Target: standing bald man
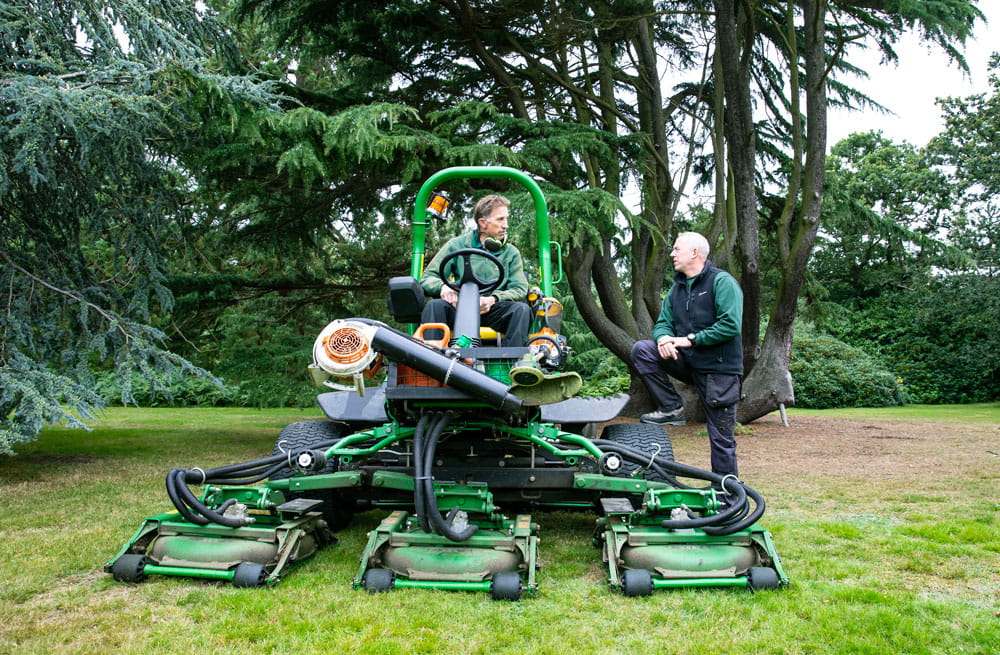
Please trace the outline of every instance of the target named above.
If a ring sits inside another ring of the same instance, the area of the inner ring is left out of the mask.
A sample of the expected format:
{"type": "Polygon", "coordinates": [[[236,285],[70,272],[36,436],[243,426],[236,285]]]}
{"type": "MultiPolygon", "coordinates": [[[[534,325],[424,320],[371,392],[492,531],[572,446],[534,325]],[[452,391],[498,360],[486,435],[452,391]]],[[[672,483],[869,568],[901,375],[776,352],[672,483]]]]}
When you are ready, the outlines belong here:
{"type": "Polygon", "coordinates": [[[641,416],[641,422],[665,425],[685,425],[683,402],[668,375],[694,386],[705,410],[711,447],[711,465],[713,473],[738,476],[735,435],[736,409],[740,396],[743,370],[741,334],[743,295],[738,283],[730,274],[712,266],[708,259],[710,248],[705,236],[692,232],[678,234],[671,255],[676,273],[674,282],[663,302],[661,312],[653,330],[653,340],[638,341],[632,348],[632,358],[635,366],[658,406],[656,410],[641,416]]]}

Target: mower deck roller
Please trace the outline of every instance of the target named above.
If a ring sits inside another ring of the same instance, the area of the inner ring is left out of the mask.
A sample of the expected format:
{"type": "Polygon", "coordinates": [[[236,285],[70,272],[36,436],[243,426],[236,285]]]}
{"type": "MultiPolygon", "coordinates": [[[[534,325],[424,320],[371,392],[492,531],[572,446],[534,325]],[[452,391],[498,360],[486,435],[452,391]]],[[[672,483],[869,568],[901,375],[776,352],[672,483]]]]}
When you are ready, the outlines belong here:
{"type": "Polygon", "coordinates": [[[197,577],[251,588],[271,583],[336,539],[330,533],[345,528],[360,508],[387,512],[369,535],[352,585],[368,592],[426,588],[487,593],[496,600],[515,600],[538,592],[539,526],[531,519],[533,510],[591,511],[597,515],[593,539],[603,555],[610,589],[631,597],[677,587],[741,587],[752,590],[780,587],[789,583],[768,532],[757,525],[765,509],[761,495],[740,481],[675,463],[669,437],[664,427],[615,421],[629,397],[579,398],[580,375],[564,370],[570,351],[561,330],[561,306],[551,294],[559,245],[549,241],[546,203],[536,182],[519,171],[498,167],[468,167],[442,170],[422,185],[414,210],[412,275],[390,281],[390,313],[401,324],[417,322],[425,299],[418,281],[423,269],[428,203],[442,213],[447,204],[430,200],[436,186],[457,178],[503,178],[524,185],[535,207],[540,286],[526,295],[533,320],[526,347],[480,346],[478,292],[469,285],[496,283],[463,279],[455,319],[461,338],[429,342],[371,319],[336,319],[319,332],[309,369],[315,383],[338,390],[319,394],[318,402],[329,421],[300,421],[284,427],[269,458],[212,469],[172,469],[166,476],[166,491],[176,511],[150,517],[104,568],[118,580],[137,583],[152,575],[197,577]],[[367,386],[386,359],[384,384],[367,386]]]}

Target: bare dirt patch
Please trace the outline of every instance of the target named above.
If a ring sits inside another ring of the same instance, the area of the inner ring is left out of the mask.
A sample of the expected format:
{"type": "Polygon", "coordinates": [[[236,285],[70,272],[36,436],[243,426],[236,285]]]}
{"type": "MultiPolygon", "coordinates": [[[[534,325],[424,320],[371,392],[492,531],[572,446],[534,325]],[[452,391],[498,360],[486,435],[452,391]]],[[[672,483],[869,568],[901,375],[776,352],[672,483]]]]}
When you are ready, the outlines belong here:
{"type": "MultiPolygon", "coordinates": [[[[745,434],[737,435],[739,461],[742,475],[756,472],[771,475],[809,476],[816,475],[841,478],[901,478],[905,477],[981,479],[1000,476],[1000,424],[910,420],[852,420],[839,417],[791,416],[787,427],[782,424],[778,415],[772,414],[744,427],[745,434]]],[[[708,446],[704,423],[689,422],[686,426],[669,426],[677,461],[708,469],[708,446]]]]}

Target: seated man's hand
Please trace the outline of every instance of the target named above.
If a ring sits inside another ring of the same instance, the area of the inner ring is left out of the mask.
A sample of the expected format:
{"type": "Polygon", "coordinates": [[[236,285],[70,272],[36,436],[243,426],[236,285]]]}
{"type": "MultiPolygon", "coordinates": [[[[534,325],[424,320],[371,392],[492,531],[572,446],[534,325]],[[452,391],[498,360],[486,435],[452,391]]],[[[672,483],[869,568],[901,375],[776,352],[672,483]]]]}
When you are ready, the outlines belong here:
{"type": "Polygon", "coordinates": [[[440,298],[454,307],[457,307],[458,293],[453,289],[447,286],[443,286],[440,293],[440,298]]]}
{"type": "Polygon", "coordinates": [[[657,342],[658,351],[660,356],[664,359],[677,359],[678,355],[677,346],[675,337],[667,336],[662,336],[657,342]]]}
{"type": "Polygon", "coordinates": [[[492,307],[496,302],[496,297],[491,295],[489,296],[480,296],[480,304],[479,308],[480,310],[480,314],[485,314],[489,312],[492,307]]]}

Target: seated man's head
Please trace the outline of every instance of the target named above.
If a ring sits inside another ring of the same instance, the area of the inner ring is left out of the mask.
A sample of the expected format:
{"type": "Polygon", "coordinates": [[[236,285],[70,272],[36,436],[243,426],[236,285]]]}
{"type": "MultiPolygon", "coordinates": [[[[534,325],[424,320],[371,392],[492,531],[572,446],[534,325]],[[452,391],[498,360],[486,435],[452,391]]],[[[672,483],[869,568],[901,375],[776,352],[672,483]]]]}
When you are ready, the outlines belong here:
{"type": "Polygon", "coordinates": [[[496,194],[492,194],[483,197],[476,204],[474,208],[474,217],[481,242],[485,237],[490,237],[502,243],[506,240],[510,201],[504,197],[496,194]]]}

